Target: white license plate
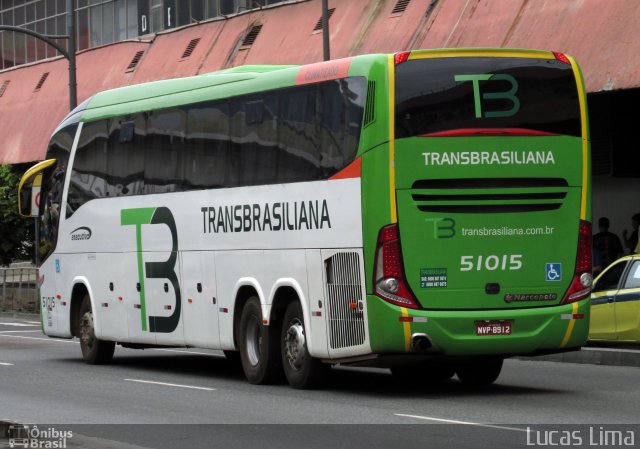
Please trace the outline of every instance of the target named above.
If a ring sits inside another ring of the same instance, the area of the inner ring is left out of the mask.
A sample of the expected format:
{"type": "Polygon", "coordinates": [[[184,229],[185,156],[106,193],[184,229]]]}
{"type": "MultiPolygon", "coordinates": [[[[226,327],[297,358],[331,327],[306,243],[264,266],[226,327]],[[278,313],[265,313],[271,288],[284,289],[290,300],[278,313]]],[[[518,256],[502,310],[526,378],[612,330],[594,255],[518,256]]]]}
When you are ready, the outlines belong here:
{"type": "Polygon", "coordinates": [[[511,335],[512,331],[512,321],[506,320],[499,321],[475,321],[476,335],[479,336],[504,335],[511,335]]]}

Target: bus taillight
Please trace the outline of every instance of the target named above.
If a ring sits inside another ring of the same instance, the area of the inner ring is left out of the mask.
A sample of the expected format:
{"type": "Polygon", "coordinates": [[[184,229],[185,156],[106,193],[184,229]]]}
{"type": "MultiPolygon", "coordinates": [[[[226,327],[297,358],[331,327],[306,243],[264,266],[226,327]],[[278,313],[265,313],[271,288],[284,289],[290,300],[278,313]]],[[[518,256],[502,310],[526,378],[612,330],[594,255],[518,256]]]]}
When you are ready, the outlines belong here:
{"type": "Polygon", "coordinates": [[[411,53],[410,51],[403,51],[405,52],[400,52],[395,54],[394,61],[395,65],[399,65],[404,62],[408,60],[411,53]]]}
{"type": "Polygon", "coordinates": [[[581,220],[579,226],[579,232],[578,245],[575,272],[572,282],[563,299],[562,304],[569,304],[583,299],[590,294],[593,280],[592,269],[591,231],[591,222],[581,220]]]}
{"type": "Polygon", "coordinates": [[[558,52],[552,52],[556,60],[558,60],[567,64],[571,64],[570,61],[566,55],[562,53],[558,52]]]}
{"type": "Polygon", "coordinates": [[[374,282],[375,294],[386,301],[401,306],[409,308],[420,308],[405,278],[400,242],[399,231],[397,223],[383,227],[379,233],[376,249],[376,256],[374,272],[375,276],[374,282]]]}

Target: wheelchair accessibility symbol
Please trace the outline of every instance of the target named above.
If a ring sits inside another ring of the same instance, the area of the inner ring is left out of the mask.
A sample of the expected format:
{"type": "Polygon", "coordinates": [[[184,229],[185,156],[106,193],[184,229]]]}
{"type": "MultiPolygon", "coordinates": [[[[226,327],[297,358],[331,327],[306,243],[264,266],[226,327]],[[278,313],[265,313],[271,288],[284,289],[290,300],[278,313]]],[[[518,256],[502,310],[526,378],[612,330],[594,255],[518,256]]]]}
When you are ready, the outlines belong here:
{"type": "Polygon", "coordinates": [[[546,266],[546,281],[562,281],[562,263],[546,263],[545,268],[546,266]]]}

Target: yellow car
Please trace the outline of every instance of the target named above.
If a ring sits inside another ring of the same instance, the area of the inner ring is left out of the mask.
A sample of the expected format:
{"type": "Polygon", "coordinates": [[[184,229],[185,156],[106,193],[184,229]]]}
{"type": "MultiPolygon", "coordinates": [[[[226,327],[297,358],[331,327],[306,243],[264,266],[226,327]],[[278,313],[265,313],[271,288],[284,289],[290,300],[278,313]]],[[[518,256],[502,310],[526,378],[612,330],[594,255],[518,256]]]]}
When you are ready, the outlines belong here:
{"type": "Polygon", "coordinates": [[[591,307],[589,340],[594,342],[601,341],[624,342],[640,342],[640,254],[621,257],[610,265],[595,279],[591,297],[591,307]]]}

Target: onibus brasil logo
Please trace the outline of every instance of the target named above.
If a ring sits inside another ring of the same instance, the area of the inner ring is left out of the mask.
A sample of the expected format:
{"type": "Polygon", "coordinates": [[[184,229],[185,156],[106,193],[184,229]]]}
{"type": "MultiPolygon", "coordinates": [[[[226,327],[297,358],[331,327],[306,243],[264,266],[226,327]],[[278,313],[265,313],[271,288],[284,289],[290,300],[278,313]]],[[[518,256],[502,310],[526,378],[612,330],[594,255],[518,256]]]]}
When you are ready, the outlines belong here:
{"type": "Polygon", "coordinates": [[[67,448],[68,439],[73,438],[73,431],[69,430],[60,430],[53,427],[40,428],[36,425],[31,425],[13,424],[8,427],[7,435],[9,439],[9,447],[12,448],[58,448],[63,449],[67,448]]]}

